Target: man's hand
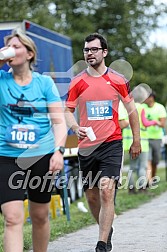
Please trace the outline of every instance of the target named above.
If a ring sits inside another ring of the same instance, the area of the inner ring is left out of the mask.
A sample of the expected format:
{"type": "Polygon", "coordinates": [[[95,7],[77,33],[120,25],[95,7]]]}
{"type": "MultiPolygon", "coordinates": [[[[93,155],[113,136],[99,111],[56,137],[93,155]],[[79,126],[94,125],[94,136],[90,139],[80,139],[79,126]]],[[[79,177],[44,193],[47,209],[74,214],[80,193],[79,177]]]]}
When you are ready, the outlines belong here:
{"type": "Polygon", "coordinates": [[[141,152],[141,146],[140,142],[133,142],[130,148],[129,152],[131,156],[132,160],[133,159],[137,158],[140,154],[141,152]]]}
{"type": "Polygon", "coordinates": [[[87,137],[86,130],[85,132],[86,127],[79,127],[75,129],[75,134],[77,135],[78,139],[82,140],[83,139],[86,137],[87,137]]]}

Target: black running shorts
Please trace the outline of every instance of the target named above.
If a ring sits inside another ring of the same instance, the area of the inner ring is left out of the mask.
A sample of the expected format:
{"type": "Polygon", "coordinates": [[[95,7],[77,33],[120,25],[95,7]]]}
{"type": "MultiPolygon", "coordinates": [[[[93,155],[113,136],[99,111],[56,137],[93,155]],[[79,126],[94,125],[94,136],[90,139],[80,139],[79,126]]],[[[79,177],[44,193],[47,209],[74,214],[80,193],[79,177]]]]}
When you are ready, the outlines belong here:
{"type": "Polygon", "coordinates": [[[103,143],[92,151],[89,152],[87,151],[88,154],[81,155],[82,151],[82,150],[78,153],[80,169],[81,171],[80,176],[82,177],[82,181],[84,190],[85,192],[88,188],[92,188],[94,186],[98,187],[98,183],[100,179],[100,178],[104,177],[113,178],[117,183],[120,177],[120,172],[122,164],[123,153],[122,140],[115,140],[111,142],[107,142],[103,143]]]}
{"type": "Polygon", "coordinates": [[[24,200],[25,196],[26,191],[29,199],[34,202],[39,203],[47,203],[50,201],[53,188],[54,180],[54,176],[48,174],[49,168],[49,162],[52,154],[47,154],[47,155],[39,157],[26,158],[22,158],[18,163],[18,158],[4,157],[0,156],[0,205],[7,202],[17,200],[24,200]],[[30,168],[27,168],[29,165],[30,164],[30,168]]]}

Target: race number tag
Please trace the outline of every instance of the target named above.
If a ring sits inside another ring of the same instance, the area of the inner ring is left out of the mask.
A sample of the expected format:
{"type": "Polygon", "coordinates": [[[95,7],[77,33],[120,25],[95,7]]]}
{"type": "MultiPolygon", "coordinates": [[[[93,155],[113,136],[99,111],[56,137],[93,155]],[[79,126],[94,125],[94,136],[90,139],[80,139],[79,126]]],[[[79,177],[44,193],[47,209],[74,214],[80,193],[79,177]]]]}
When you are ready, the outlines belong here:
{"type": "Polygon", "coordinates": [[[87,112],[88,120],[102,120],[111,119],[113,118],[112,109],[112,101],[110,100],[106,100],[104,101],[90,101],[86,102],[87,112]]]}
{"type": "Polygon", "coordinates": [[[35,144],[38,142],[40,133],[40,129],[38,126],[32,125],[28,125],[14,124],[16,125],[11,125],[7,127],[5,138],[8,144],[17,148],[25,148],[23,149],[32,148],[37,148],[39,144],[35,144]]]}

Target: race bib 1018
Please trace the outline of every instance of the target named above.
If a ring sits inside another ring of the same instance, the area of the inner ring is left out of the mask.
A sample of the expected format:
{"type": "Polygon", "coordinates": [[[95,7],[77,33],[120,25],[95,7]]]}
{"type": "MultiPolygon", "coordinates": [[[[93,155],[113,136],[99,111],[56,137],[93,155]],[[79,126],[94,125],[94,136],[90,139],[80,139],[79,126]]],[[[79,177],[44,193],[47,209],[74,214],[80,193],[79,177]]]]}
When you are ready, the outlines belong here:
{"type": "Polygon", "coordinates": [[[39,144],[35,144],[38,142],[40,133],[40,129],[38,126],[34,125],[27,125],[15,124],[7,127],[5,138],[8,144],[17,148],[37,148],[39,144]]]}

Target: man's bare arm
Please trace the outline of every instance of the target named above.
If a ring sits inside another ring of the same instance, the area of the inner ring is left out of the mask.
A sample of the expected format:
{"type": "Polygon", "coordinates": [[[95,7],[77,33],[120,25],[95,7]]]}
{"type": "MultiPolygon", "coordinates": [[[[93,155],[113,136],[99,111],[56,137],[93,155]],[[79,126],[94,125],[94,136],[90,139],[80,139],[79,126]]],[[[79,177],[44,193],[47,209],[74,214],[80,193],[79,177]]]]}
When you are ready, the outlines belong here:
{"type": "Polygon", "coordinates": [[[131,155],[132,159],[138,157],[141,152],[140,135],[140,129],[139,118],[138,114],[134,101],[132,101],[129,103],[124,104],[127,110],[129,119],[129,123],[131,128],[133,137],[133,141],[129,151],[131,155]]]}
{"type": "Polygon", "coordinates": [[[76,134],[77,129],[78,131],[79,126],[75,118],[74,113],[75,109],[74,108],[70,108],[66,107],[65,110],[65,116],[66,122],[68,127],[74,131],[76,134]]]}
{"type": "Polygon", "coordinates": [[[80,127],[75,118],[74,113],[75,109],[74,108],[70,108],[66,107],[65,112],[65,117],[67,125],[67,126],[73,130],[79,139],[85,139],[83,138],[87,137],[85,129],[85,127],[80,127]]]}

